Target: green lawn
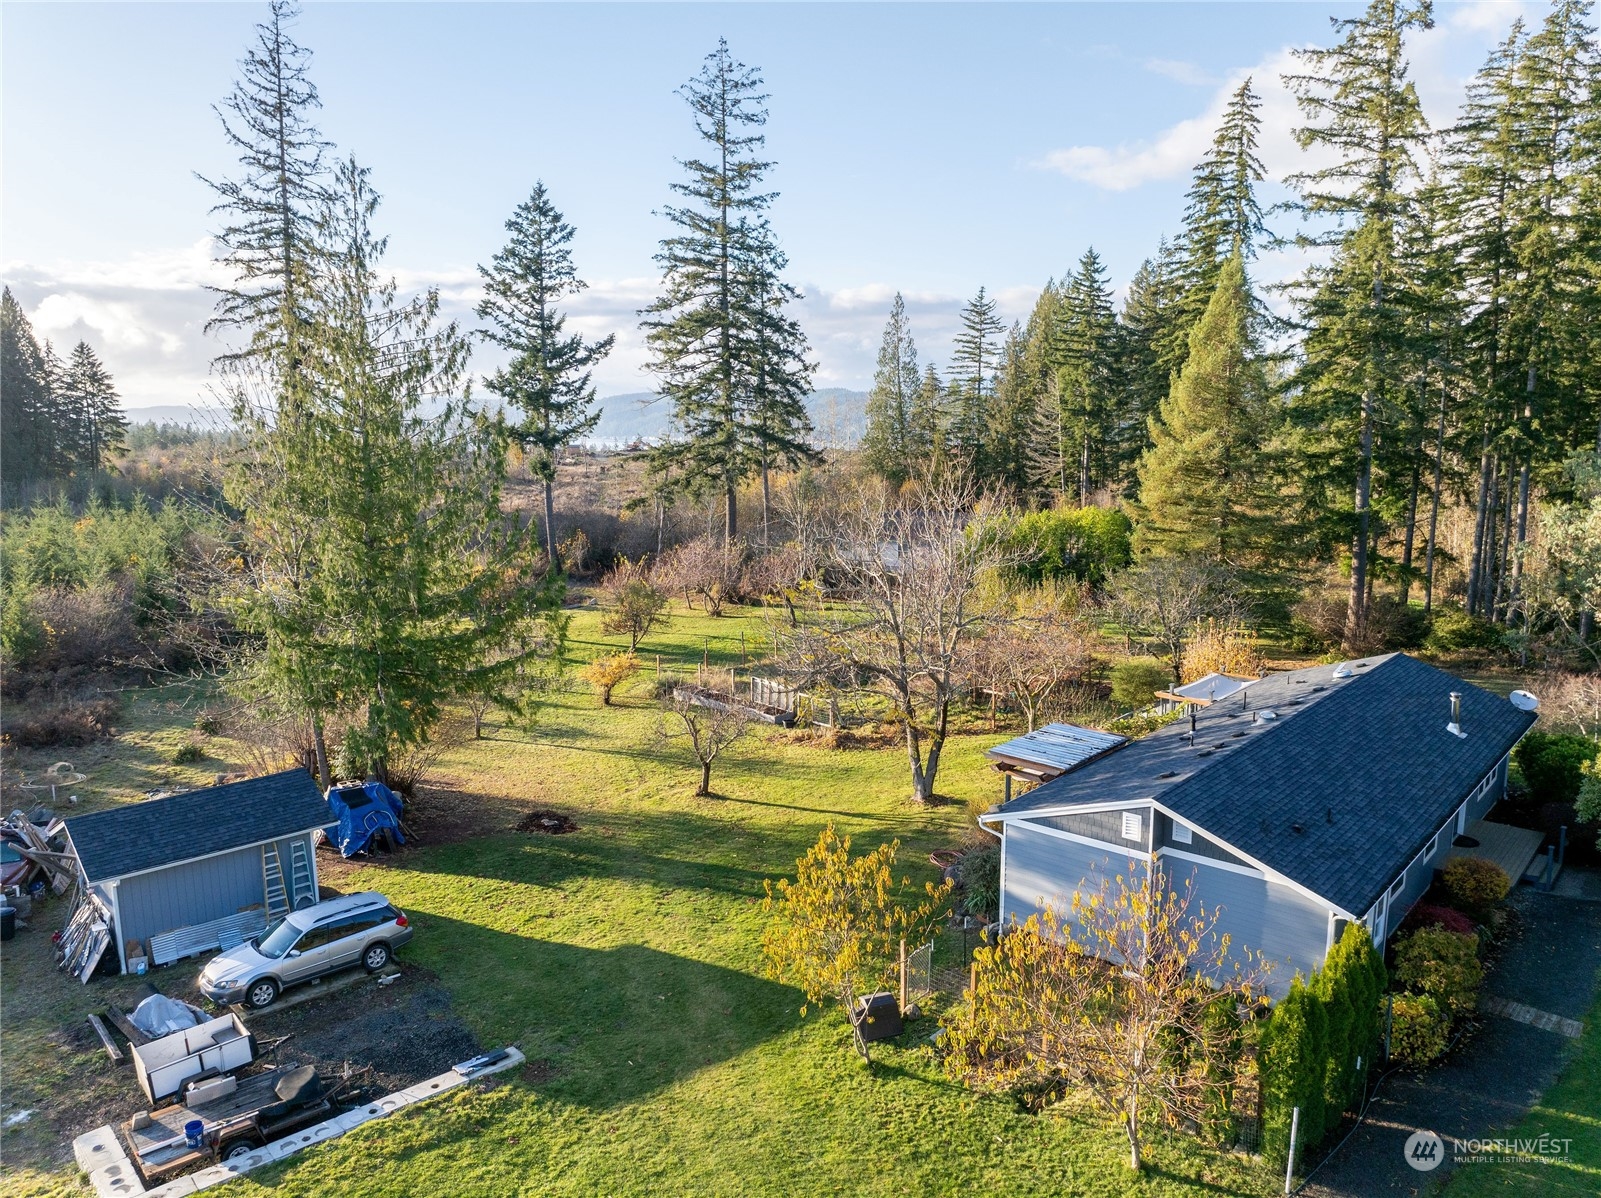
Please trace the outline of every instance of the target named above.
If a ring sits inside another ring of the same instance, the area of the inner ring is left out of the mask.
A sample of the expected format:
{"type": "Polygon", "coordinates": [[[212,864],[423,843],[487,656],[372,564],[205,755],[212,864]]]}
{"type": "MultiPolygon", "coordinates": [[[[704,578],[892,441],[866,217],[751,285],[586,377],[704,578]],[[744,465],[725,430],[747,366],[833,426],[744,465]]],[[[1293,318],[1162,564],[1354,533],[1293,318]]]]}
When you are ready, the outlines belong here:
{"type": "MultiPolygon", "coordinates": [[[[1183,1138],[1155,1142],[1145,1175],[1128,1172],[1122,1135],[1092,1112],[1029,1117],[1004,1100],[980,1098],[946,1081],[924,1040],[935,1029],[925,1020],[866,1072],[836,1011],[799,1016],[800,993],[763,978],[760,948],[762,879],[784,875],[829,819],[867,846],[898,836],[913,877],[932,877],[927,851],[959,842],[968,798],[997,799],[999,786],[980,755],[992,734],[958,737],[942,765],[939,790],[957,801],[913,809],[901,749],[830,751],[763,728],[713,775],[721,800],[694,799],[697,771],[684,755],[655,746],[659,714],[646,699],[647,677],[610,710],[578,691],[556,695],[535,730],[467,744],[444,755],[437,773],[486,834],[460,843],[427,843],[386,865],[360,866],[339,884],[381,889],[413,914],[418,931],[404,958],[437,973],[485,1047],[514,1042],[537,1066],[493,1089],[468,1091],[363,1129],[230,1189],[279,1195],[510,1194],[1270,1194],[1283,1185],[1272,1170],[1183,1138]],[[509,831],[519,811],[550,806],[573,816],[580,831],[554,838],[509,831]]],[[[4,970],[6,1072],[101,1068],[89,1050],[63,1055],[48,1038],[105,1000],[105,990],[4,970]]],[[[132,798],[182,719],[160,696],[142,696],[131,709],[129,732],[107,751],[86,803],[132,798]]],[[[740,630],[753,640],[763,619],[745,611],[720,621],[684,615],[640,650],[698,662],[707,642],[714,665],[738,662],[740,630]]],[[[40,1158],[39,1130],[25,1131],[7,1193],[76,1192],[78,1181],[40,1158]]],[[[574,618],[574,656],[584,659],[603,648],[593,611],[574,618]]],[[[218,741],[202,773],[222,768],[230,747],[218,741]]]]}
{"type": "Polygon", "coordinates": [[[1451,1177],[1444,1188],[1445,1198],[1519,1198],[1591,1198],[1601,1191],[1601,999],[1597,1000],[1585,1022],[1585,1031],[1558,1081],[1516,1127],[1503,1133],[1508,1140],[1537,1140],[1540,1136],[1571,1140],[1566,1155],[1552,1161],[1532,1160],[1514,1163],[1484,1163],[1465,1166],[1451,1177]]]}

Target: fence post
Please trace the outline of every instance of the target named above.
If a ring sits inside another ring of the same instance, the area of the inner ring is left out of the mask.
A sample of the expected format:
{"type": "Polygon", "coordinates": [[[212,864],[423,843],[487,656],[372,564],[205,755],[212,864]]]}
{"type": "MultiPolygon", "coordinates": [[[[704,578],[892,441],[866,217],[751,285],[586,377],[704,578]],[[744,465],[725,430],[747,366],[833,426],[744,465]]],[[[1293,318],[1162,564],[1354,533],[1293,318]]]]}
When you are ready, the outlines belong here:
{"type": "Polygon", "coordinates": [[[969,993],[976,1001],[977,993],[977,963],[974,959],[970,964],[969,993]]]}
{"type": "Polygon", "coordinates": [[[1287,1196],[1291,1193],[1295,1159],[1296,1144],[1298,1129],[1299,1107],[1295,1106],[1292,1111],[1292,1125],[1290,1131],[1289,1149],[1285,1181],[1284,1192],[1287,1196]]]}
{"type": "Polygon", "coordinates": [[[906,944],[903,937],[899,942],[899,1008],[904,1014],[908,1001],[908,985],[906,944]]]}

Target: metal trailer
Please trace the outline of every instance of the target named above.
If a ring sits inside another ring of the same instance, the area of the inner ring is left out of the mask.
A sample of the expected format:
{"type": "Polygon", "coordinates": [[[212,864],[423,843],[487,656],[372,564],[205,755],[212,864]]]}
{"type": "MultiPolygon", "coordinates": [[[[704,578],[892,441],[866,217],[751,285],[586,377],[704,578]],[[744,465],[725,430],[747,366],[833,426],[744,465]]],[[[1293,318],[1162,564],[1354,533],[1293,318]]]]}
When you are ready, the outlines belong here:
{"type": "Polygon", "coordinates": [[[255,1060],[258,1054],[256,1041],[238,1014],[231,1013],[132,1047],[137,1079],[152,1104],[177,1096],[189,1080],[208,1073],[223,1074],[242,1068],[255,1060]]]}

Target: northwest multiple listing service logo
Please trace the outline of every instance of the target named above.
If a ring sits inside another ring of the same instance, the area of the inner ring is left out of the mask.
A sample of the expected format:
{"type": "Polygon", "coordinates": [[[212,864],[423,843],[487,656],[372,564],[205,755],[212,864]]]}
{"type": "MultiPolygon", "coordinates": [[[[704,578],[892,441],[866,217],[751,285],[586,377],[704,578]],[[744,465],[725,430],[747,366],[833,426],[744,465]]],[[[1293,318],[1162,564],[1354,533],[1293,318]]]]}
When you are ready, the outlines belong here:
{"type": "MultiPolygon", "coordinates": [[[[1454,1163],[1504,1163],[1513,1161],[1553,1163],[1567,1159],[1572,1140],[1543,1134],[1537,1137],[1514,1138],[1450,1139],[1450,1152],[1454,1163]]],[[[1402,1148],[1408,1166],[1420,1172],[1432,1171],[1445,1161],[1447,1154],[1446,1141],[1430,1130],[1420,1130],[1410,1134],[1402,1148]]]]}

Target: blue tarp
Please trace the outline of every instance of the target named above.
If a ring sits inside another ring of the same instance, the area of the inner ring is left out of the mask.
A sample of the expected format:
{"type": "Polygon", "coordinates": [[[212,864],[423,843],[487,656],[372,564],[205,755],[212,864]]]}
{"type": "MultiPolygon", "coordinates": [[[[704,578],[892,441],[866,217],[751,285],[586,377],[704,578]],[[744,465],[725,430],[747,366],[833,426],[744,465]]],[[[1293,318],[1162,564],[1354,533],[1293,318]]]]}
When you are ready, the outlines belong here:
{"type": "Polygon", "coordinates": [[[342,855],[347,858],[366,849],[375,834],[388,828],[396,844],[404,844],[400,821],[402,809],[401,799],[384,784],[374,781],[365,784],[331,788],[327,794],[328,803],[338,822],[325,830],[326,837],[337,845],[342,855]]]}

